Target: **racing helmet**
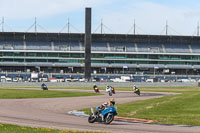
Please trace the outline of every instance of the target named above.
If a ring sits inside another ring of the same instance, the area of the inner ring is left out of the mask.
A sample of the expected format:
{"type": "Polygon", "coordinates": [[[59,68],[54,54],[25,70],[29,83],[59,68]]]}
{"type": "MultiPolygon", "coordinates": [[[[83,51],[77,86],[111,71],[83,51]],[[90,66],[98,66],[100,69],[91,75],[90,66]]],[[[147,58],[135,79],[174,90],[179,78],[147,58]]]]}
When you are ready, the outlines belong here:
{"type": "Polygon", "coordinates": [[[109,100],[110,102],[111,103],[114,105],[115,105],[115,100],[116,99],[112,98],[109,100]]]}
{"type": "Polygon", "coordinates": [[[93,84],[93,86],[96,86],[96,84],[93,84]]]}

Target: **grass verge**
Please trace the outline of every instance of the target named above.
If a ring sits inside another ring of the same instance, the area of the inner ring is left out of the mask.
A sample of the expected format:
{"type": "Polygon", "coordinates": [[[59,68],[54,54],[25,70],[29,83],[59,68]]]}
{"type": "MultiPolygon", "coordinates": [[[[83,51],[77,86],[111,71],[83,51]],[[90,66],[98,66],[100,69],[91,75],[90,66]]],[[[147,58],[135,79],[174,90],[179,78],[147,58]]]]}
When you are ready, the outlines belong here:
{"type": "Polygon", "coordinates": [[[23,127],[14,125],[6,124],[0,124],[0,133],[101,133],[99,132],[82,131],[68,130],[67,129],[65,130],[58,130],[47,128],[39,128],[23,127]]]}
{"type": "MultiPolygon", "coordinates": [[[[142,89],[142,91],[148,91],[177,92],[182,94],[176,95],[166,96],[164,97],[146,100],[139,101],[116,105],[118,109],[118,116],[124,117],[145,119],[154,120],[154,122],[164,124],[171,124],[192,125],[200,125],[200,91],[197,89],[189,89],[183,88],[185,89],[178,89],[175,88],[171,89],[142,89]]],[[[87,113],[90,112],[88,108],[83,110],[87,113]]]]}
{"type": "MultiPolygon", "coordinates": [[[[187,90],[188,88],[193,89],[197,89],[197,90],[199,89],[200,91],[200,87],[138,87],[141,89],[145,91],[152,90],[156,89],[157,90],[155,91],[160,90],[184,90],[182,89],[187,90]]],[[[93,89],[92,85],[91,87],[83,87],[85,86],[78,87],[74,87],[58,86],[48,86],[49,89],[73,89],[88,90],[93,90],[93,89]]],[[[0,89],[6,88],[10,89],[15,88],[38,88],[38,89],[42,87],[39,86],[0,86],[0,89]]],[[[118,87],[112,86],[115,87],[116,92],[117,91],[130,91],[134,90],[132,88],[132,86],[128,87],[118,87]]],[[[105,87],[100,86],[99,88],[101,90],[99,91],[104,90],[105,92],[105,87]]]]}
{"type": "Polygon", "coordinates": [[[31,90],[15,89],[0,89],[0,99],[16,99],[33,98],[48,98],[65,97],[72,97],[89,96],[100,95],[102,94],[93,93],[81,92],[77,92],[61,91],[51,91],[35,90],[31,90]]]}

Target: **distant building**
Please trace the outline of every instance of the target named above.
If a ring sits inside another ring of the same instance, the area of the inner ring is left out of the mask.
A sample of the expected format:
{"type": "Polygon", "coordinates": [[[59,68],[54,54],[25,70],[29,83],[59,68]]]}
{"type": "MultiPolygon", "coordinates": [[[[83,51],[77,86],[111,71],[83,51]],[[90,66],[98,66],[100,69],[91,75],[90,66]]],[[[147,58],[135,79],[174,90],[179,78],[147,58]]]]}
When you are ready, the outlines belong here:
{"type": "MultiPolygon", "coordinates": [[[[97,74],[102,73],[122,74],[125,73],[134,74],[138,73],[147,74],[173,74],[194,75],[199,74],[200,66],[200,37],[188,36],[181,36],[137,35],[115,34],[92,34],[92,60],[92,72],[97,74]]],[[[84,34],[68,33],[33,33],[11,32],[0,32],[0,70],[10,72],[22,71],[23,72],[41,71],[51,73],[55,72],[58,73],[83,73],[84,69],[84,34]]]]}

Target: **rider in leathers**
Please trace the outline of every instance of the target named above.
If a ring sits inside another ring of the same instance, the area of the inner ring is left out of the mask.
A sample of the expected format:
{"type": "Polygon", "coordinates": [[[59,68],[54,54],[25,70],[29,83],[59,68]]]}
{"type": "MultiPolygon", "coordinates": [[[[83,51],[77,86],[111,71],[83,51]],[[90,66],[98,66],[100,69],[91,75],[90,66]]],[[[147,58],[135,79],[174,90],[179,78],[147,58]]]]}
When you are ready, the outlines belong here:
{"type": "Polygon", "coordinates": [[[97,85],[95,84],[93,84],[93,87],[94,91],[96,87],[97,89],[97,85]]]}
{"type": "Polygon", "coordinates": [[[99,110],[97,112],[99,113],[106,108],[110,107],[115,105],[115,99],[113,98],[112,97],[109,101],[102,104],[101,105],[99,108],[99,110]]]}
{"type": "Polygon", "coordinates": [[[134,85],[133,88],[134,93],[140,90],[139,89],[139,88],[136,87],[136,85],[134,85]]]}

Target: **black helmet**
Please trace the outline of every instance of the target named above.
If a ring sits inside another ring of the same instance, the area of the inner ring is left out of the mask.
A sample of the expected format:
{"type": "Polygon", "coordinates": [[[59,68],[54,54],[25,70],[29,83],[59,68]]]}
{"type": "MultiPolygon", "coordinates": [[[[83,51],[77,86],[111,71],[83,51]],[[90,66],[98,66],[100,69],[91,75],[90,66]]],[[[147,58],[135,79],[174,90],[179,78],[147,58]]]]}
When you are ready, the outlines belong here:
{"type": "Polygon", "coordinates": [[[110,104],[111,102],[114,106],[115,104],[115,100],[116,99],[112,98],[110,100],[110,104]]]}

